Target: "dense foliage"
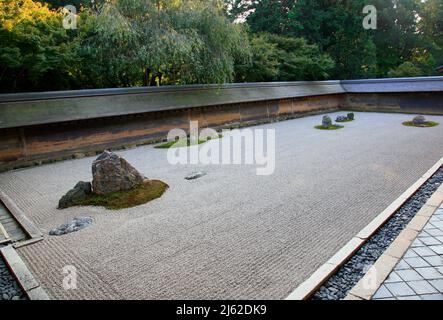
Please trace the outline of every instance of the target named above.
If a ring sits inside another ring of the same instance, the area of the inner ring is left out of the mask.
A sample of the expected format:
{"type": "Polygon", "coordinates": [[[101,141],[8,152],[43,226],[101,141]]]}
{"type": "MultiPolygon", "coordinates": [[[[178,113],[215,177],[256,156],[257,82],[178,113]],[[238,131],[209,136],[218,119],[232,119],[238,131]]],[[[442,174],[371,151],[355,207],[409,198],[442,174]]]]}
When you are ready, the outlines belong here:
{"type": "Polygon", "coordinates": [[[335,61],[335,67],[329,74],[331,78],[340,79],[364,78],[396,76],[434,75],[437,64],[443,64],[443,0],[376,0],[369,2],[377,8],[377,30],[367,30],[362,27],[363,9],[368,2],[363,0],[225,0],[231,20],[244,19],[253,34],[267,32],[290,37],[302,37],[312,44],[317,45],[323,54],[327,54],[335,61]]]}
{"type": "Polygon", "coordinates": [[[173,84],[216,83],[254,81],[278,81],[386,77],[423,76],[436,74],[435,67],[443,64],[443,0],[374,0],[370,2],[377,8],[377,30],[365,30],[362,25],[366,0],[88,0],[0,0],[0,83],[2,92],[31,91],[173,84]],[[62,23],[64,16],[62,8],[66,3],[77,7],[77,29],[65,30],[62,23]]]}
{"type": "Polygon", "coordinates": [[[48,9],[45,5],[29,0],[21,0],[19,6],[16,0],[1,0],[0,5],[0,77],[1,91],[30,90],[44,90],[54,88],[69,88],[73,85],[72,81],[71,66],[77,63],[77,58],[73,50],[73,44],[68,33],[61,26],[59,13],[48,9]]]}
{"type": "Polygon", "coordinates": [[[231,82],[234,78],[234,63],[248,60],[247,39],[240,25],[231,24],[220,12],[216,6],[204,0],[185,2],[179,0],[155,1],[117,0],[119,1],[104,4],[100,11],[87,17],[90,21],[84,23],[80,29],[80,47],[82,60],[88,64],[86,74],[94,86],[121,86],[175,84],[200,83],[218,83],[231,82]]]}
{"type": "Polygon", "coordinates": [[[259,33],[252,36],[250,43],[252,58],[250,63],[245,65],[237,65],[236,72],[238,82],[292,81],[299,80],[313,80],[326,79],[330,76],[328,72],[334,67],[334,61],[326,54],[322,54],[317,45],[311,45],[303,38],[289,37],[266,33],[259,33]]]}

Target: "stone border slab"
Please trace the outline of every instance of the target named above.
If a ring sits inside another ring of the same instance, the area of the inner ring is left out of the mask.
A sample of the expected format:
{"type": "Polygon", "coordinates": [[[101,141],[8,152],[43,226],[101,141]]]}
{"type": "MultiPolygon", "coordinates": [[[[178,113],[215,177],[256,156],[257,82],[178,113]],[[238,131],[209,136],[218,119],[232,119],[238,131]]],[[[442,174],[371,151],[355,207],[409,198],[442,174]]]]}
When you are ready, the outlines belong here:
{"type": "MultiPolygon", "coordinates": [[[[410,187],[375,218],[330,259],[318,269],[305,281],[294,290],[285,300],[307,300],[343,265],[351,258],[353,254],[361,248],[366,241],[380,229],[395,213],[428,179],[432,177],[443,164],[443,157],[410,187]]],[[[424,222],[426,217],[431,218],[430,208],[434,208],[434,212],[443,200],[443,186],[432,196],[411,222],[415,229],[419,228],[424,222]]],[[[418,231],[411,228],[406,228],[400,235],[398,245],[391,249],[391,255],[398,255],[402,252],[403,247],[407,245],[406,250],[418,234],[418,231]]],[[[384,272],[377,272],[380,279],[387,271],[386,278],[389,274],[388,269],[394,262],[394,258],[389,255],[380,262],[380,269],[384,272]]],[[[358,294],[354,294],[351,290],[351,297],[363,299],[369,294],[357,291],[358,294]]],[[[395,263],[391,268],[394,268],[399,259],[395,263]]],[[[385,277],[380,284],[384,281],[385,277]]],[[[376,281],[378,282],[378,276],[376,281]]]]}
{"type": "Polygon", "coordinates": [[[401,259],[417,237],[427,224],[432,216],[437,210],[443,202],[443,185],[441,185],[433,195],[410,222],[406,227],[375,263],[368,271],[364,277],[352,288],[345,300],[352,300],[356,297],[365,300],[370,300],[374,295],[401,259]]]}
{"type": "Polygon", "coordinates": [[[0,245],[3,245],[8,244],[11,240],[8,238],[0,241],[0,245]]]}
{"type": "Polygon", "coordinates": [[[0,191],[0,201],[1,201],[24,230],[32,239],[40,238],[44,237],[42,233],[37,227],[25,214],[13,201],[10,197],[5,194],[4,192],[0,191]]]}
{"type": "Polygon", "coordinates": [[[48,295],[36,280],[16,251],[12,245],[0,248],[0,252],[9,268],[12,272],[21,287],[25,292],[29,299],[34,300],[50,300],[48,295]]]}
{"type": "Polygon", "coordinates": [[[5,239],[0,241],[0,244],[10,242],[10,237],[6,230],[2,224],[1,222],[0,224],[0,234],[2,234],[3,235],[5,239]]]}
{"type": "Polygon", "coordinates": [[[44,240],[44,237],[38,237],[40,238],[35,238],[27,240],[25,240],[18,242],[12,244],[15,249],[16,249],[30,245],[44,240]]]}

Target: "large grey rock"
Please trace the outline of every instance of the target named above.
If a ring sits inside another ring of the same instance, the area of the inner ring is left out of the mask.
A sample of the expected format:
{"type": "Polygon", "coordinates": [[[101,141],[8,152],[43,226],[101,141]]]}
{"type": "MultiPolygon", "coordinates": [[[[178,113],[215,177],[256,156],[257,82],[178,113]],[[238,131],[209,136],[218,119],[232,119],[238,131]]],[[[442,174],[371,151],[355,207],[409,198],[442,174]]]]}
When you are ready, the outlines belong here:
{"type": "Polygon", "coordinates": [[[87,196],[87,195],[92,193],[91,183],[89,182],[85,182],[81,181],[76,184],[74,188],[67,192],[67,194],[62,197],[59,202],[59,208],[62,209],[78,204],[79,201],[84,200],[87,196]]]}
{"type": "Polygon", "coordinates": [[[94,193],[102,195],[120,191],[128,191],[142,184],[146,178],[141,174],[123,158],[111,152],[105,151],[92,163],[92,172],[93,178],[92,185],[92,189],[94,193]]]}
{"type": "Polygon", "coordinates": [[[329,116],[325,115],[327,116],[323,116],[322,121],[322,126],[325,128],[329,128],[332,124],[332,120],[329,116]]]}
{"type": "Polygon", "coordinates": [[[78,231],[83,229],[89,226],[92,222],[92,218],[88,217],[78,217],[80,218],[75,218],[69,222],[60,226],[59,227],[54,229],[49,232],[49,235],[56,236],[58,236],[78,231]]]}
{"type": "Polygon", "coordinates": [[[414,117],[412,121],[414,125],[424,125],[426,122],[426,120],[424,116],[420,115],[415,117],[414,117]]]}

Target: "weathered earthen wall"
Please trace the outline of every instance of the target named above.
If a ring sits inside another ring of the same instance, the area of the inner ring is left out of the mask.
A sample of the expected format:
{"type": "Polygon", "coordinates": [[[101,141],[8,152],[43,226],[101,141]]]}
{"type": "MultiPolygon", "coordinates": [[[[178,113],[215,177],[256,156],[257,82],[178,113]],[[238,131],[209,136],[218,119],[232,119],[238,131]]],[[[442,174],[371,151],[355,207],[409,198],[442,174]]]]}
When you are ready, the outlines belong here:
{"type": "Polygon", "coordinates": [[[293,82],[241,84],[147,88],[126,88],[14,94],[0,95],[0,170],[92,154],[107,149],[114,149],[161,141],[172,128],[188,129],[190,120],[198,120],[200,128],[209,127],[218,129],[245,126],[321,113],[341,109],[345,110],[431,114],[443,114],[443,77],[384,79],[339,81],[293,82]]]}
{"type": "Polygon", "coordinates": [[[338,110],[342,104],[342,95],[326,95],[320,96],[243,103],[152,112],[133,115],[126,115],[103,118],[72,121],[16,128],[0,129],[0,170],[4,170],[24,166],[59,160],[91,154],[107,149],[114,149],[155,142],[163,140],[171,129],[178,128],[188,130],[190,120],[198,120],[200,128],[211,127],[216,129],[227,128],[233,128],[281,120],[330,111],[338,110]]]}

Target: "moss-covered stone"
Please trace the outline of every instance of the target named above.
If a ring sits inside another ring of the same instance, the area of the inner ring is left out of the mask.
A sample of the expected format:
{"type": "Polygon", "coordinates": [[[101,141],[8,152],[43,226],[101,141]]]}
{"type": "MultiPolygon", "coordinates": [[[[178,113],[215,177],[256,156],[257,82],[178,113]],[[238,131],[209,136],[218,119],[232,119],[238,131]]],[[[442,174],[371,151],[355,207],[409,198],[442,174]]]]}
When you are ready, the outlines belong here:
{"type": "Polygon", "coordinates": [[[332,120],[328,115],[324,115],[326,116],[323,116],[322,121],[322,127],[326,129],[330,127],[331,125],[332,127],[332,120]]]}
{"type": "MultiPolygon", "coordinates": [[[[183,147],[189,147],[191,144],[190,138],[188,138],[187,141],[183,140],[175,141],[170,141],[156,146],[153,148],[160,149],[178,148],[183,147]]],[[[218,137],[205,139],[199,139],[198,142],[199,145],[211,140],[220,138],[222,137],[221,133],[218,137]]]]}
{"type": "Polygon", "coordinates": [[[336,130],[344,128],[344,126],[337,125],[333,125],[333,124],[328,127],[325,127],[322,125],[315,126],[316,129],[325,130],[336,130]]]}
{"type": "Polygon", "coordinates": [[[89,182],[85,182],[81,181],[76,184],[74,188],[67,192],[60,200],[58,206],[59,209],[62,209],[67,208],[74,205],[79,202],[87,198],[92,192],[91,183],[89,182]]]}

